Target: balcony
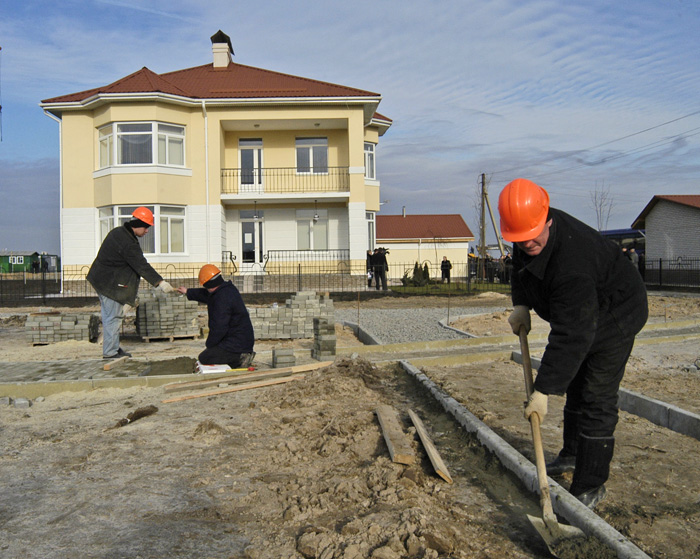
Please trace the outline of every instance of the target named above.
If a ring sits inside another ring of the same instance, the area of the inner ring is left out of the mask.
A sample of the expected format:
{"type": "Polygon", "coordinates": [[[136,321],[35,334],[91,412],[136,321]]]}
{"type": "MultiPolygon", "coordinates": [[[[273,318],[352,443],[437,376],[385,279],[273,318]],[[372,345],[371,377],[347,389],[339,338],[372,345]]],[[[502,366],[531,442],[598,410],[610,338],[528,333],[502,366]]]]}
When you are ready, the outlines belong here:
{"type": "Polygon", "coordinates": [[[280,194],[303,193],[349,192],[349,167],[329,167],[322,173],[317,172],[299,173],[297,168],[229,169],[221,169],[221,176],[222,194],[280,194]]]}

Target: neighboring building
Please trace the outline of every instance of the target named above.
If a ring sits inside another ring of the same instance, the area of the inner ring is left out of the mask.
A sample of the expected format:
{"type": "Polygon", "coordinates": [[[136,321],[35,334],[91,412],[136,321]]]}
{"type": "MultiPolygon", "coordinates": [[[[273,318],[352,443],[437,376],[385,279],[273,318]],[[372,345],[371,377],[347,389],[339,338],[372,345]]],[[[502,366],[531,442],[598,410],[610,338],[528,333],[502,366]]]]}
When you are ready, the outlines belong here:
{"type": "Polygon", "coordinates": [[[147,260],[162,272],[181,264],[193,267],[209,262],[235,262],[239,272],[260,273],[266,264],[268,272],[281,262],[324,261],[333,270],[339,260],[362,266],[367,249],[373,245],[375,214],[379,211],[380,187],[376,171],[377,143],[392,121],[376,112],[382,97],[376,93],[232,63],[233,51],[229,37],[220,31],[211,37],[214,63],[158,75],[146,67],[109,85],[41,101],[41,107],[60,123],[61,254],[64,268],[80,274],[91,264],[105,235],[114,227],[128,220],[134,208],[143,204],[154,211],[156,224],[142,240],[147,260]]]}
{"type": "Polygon", "coordinates": [[[645,258],[648,263],[661,259],[666,260],[674,260],[688,258],[700,258],[700,244],[697,240],[700,236],[700,195],[655,195],[631,226],[636,229],[644,229],[646,237],[645,246],[645,258]]]}
{"type": "Polygon", "coordinates": [[[423,264],[427,261],[434,266],[439,266],[444,255],[454,264],[468,262],[469,244],[475,237],[460,214],[402,215],[377,215],[376,220],[376,244],[389,250],[389,263],[400,263],[408,266],[416,262],[423,264]]]}
{"type": "Polygon", "coordinates": [[[48,272],[54,272],[59,270],[60,266],[60,259],[54,255],[48,255],[35,252],[29,252],[2,250],[0,253],[0,273],[7,273],[27,272],[31,273],[48,272]]]}

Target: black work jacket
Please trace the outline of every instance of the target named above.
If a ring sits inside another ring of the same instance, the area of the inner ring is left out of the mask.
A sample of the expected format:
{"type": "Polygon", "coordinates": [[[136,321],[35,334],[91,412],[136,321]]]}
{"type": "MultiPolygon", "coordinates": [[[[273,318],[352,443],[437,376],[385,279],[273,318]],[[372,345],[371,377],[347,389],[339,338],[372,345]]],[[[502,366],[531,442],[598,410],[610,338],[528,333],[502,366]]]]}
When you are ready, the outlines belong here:
{"type": "Polygon", "coordinates": [[[212,293],[204,288],[191,288],[186,291],[187,299],[207,303],[209,333],[205,344],[207,348],[218,347],[232,353],[249,353],[253,351],[254,343],[254,331],[250,317],[239,291],[231,282],[227,281],[212,293]]]}
{"type": "Polygon", "coordinates": [[[623,254],[619,246],[582,222],[559,210],[550,209],[549,218],[553,220],[547,243],[539,255],[530,257],[515,244],[513,256],[512,297],[513,305],[526,305],[551,324],[551,329],[534,388],[546,394],[563,394],[575,376],[586,356],[600,344],[608,344],[635,336],[645,324],[648,316],[647,297],[644,283],[638,271],[623,254]]]}
{"type": "Polygon", "coordinates": [[[105,238],[89,271],[86,278],[98,293],[120,303],[134,305],[141,276],[154,286],[164,280],[147,261],[143,254],[137,238],[129,224],[125,224],[110,231],[105,238]]]}

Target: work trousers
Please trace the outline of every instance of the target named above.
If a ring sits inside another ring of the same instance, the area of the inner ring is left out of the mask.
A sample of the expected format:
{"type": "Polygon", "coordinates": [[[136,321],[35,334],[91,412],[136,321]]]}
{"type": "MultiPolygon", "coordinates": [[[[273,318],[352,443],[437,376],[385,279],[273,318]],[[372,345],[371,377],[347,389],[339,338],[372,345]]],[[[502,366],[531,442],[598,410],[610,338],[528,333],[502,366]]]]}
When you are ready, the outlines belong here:
{"type": "Polygon", "coordinates": [[[596,340],[566,392],[566,411],[578,415],[578,433],[588,437],[612,437],[618,420],[618,398],[619,386],[624,374],[626,364],[633,348],[634,337],[599,336],[596,340]]]}
{"type": "Polygon", "coordinates": [[[103,295],[98,294],[100,302],[103,333],[103,357],[111,357],[117,354],[120,346],[120,331],[124,315],[123,308],[123,304],[116,301],[103,295]]]}
{"type": "Polygon", "coordinates": [[[199,354],[198,359],[201,364],[206,365],[227,364],[232,368],[237,368],[241,363],[241,353],[233,353],[216,346],[209,348],[207,348],[199,354]]]}

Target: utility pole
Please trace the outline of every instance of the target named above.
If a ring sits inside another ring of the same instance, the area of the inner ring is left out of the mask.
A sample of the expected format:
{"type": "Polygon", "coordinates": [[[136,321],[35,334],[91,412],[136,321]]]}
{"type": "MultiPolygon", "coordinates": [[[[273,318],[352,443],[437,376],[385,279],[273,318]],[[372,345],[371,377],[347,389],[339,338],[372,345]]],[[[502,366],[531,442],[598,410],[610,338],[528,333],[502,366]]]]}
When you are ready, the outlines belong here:
{"type": "Polygon", "coordinates": [[[485,229],[486,231],[485,220],[486,200],[487,194],[486,187],[485,174],[481,173],[481,183],[480,226],[480,239],[478,259],[478,277],[483,280],[485,277],[485,269],[484,265],[486,254],[485,229]]]}

